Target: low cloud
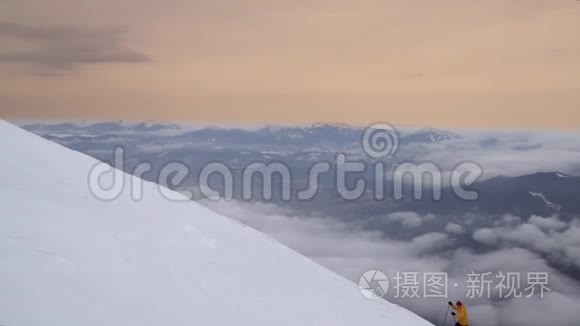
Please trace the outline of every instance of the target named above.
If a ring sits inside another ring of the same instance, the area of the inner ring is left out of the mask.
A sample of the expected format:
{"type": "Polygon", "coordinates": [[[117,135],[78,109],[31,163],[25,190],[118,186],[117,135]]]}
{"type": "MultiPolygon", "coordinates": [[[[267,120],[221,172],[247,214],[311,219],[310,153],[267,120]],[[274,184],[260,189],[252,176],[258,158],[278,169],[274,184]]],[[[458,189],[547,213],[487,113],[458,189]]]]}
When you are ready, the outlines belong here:
{"type": "Polygon", "coordinates": [[[551,231],[558,231],[556,232],[562,231],[567,228],[568,224],[566,222],[562,221],[556,216],[546,218],[539,216],[534,215],[529,218],[528,222],[535,225],[544,231],[548,232],[551,231]]]}
{"type": "Polygon", "coordinates": [[[413,154],[412,159],[416,161],[432,161],[445,171],[452,170],[458,163],[467,160],[476,162],[482,167],[484,172],[482,180],[492,178],[500,175],[509,176],[518,176],[540,172],[548,172],[557,171],[573,175],[580,175],[580,169],[577,163],[580,159],[580,146],[578,142],[578,132],[565,132],[539,131],[531,132],[512,130],[514,131],[462,132],[464,138],[460,139],[433,144],[428,147],[421,145],[411,146],[406,149],[413,154]]]}
{"type": "Polygon", "coordinates": [[[418,214],[414,212],[396,212],[387,215],[387,220],[394,222],[399,222],[403,227],[410,228],[420,227],[423,223],[423,218],[418,214]]]}
{"type": "Polygon", "coordinates": [[[451,243],[451,242],[447,234],[439,232],[431,232],[419,236],[414,238],[411,242],[412,251],[418,255],[428,253],[436,253],[442,250],[447,248],[451,243]]]}
{"type": "MultiPolygon", "coordinates": [[[[549,322],[569,326],[576,318],[573,313],[580,302],[580,287],[577,281],[553,268],[532,243],[532,238],[539,236],[538,231],[545,237],[554,237],[553,241],[574,252],[580,235],[578,225],[570,225],[561,233],[553,232],[554,228],[560,229],[559,224],[550,218],[543,220],[535,218],[529,223],[511,215],[504,216],[499,226],[476,230],[473,236],[482,242],[497,245],[483,252],[456,243],[454,237],[462,232],[470,236],[460,222],[443,224],[440,231],[430,231],[406,240],[391,239],[381,232],[365,229],[360,221],[346,222],[327,217],[304,216],[288,208],[282,208],[272,204],[239,202],[217,202],[207,201],[203,203],[217,211],[265,233],[286,245],[351,280],[356,282],[365,271],[379,268],[392,278],[398,272],[446,272],[449,276],[448,284],[461,284],[457,287],[449,286],[449,298],[466,298],[466,275],[472,271],[496,273],[500,271],[520,272],[524,282],[528,271],[549,272],[551,290],[542,301],[536,296],[529,298],[499,300],[497,289],[492,287],[490,299],[485,296],[466,299],[472,323],[491,326],[512,325],[544,325],[549,322]],[[509,246],[500,245],[510,242],[509,246]]],[[[386,296],[390,301],[405,307],[437,324],[441,323],[447,300],[395,299],[392,287],[386,296]]],[[[426,218],[413,212],[399,212],[387,218],[398,223],[411,220],[415,223],[426,218]]],[[[539,247],[548,250],[550,244],[544,243],[539,247]]]]}
{"type": "Polygon", "coordinates": [[[531,216],[526,223],[497,226],[492,228],[483,228],[476,230],[473,234],[473,239],[483,244],[491,246],[515,246],[525,248],[531,251],[542,255],[551,262],[564,266],[573,266],[580,269],[580,224],[577,220],[567,223],[555,217],[549,217],[531,216]]]}
{"type": "Polygon", "coordinates": [[[466,231],[464,227],[458,224],[451,222],[450,222],[446,225],[445,230],[445,231],[451,234],[462,234],[466,231]]]}
{"type": "Polygon", "coordinates": [[[473,234],[473,236],[474,240],[487,245],[494,245],[498,243],[499,237],[496,233],[495,230],[487,228],[483,228],[478,230],[473,234]]]}

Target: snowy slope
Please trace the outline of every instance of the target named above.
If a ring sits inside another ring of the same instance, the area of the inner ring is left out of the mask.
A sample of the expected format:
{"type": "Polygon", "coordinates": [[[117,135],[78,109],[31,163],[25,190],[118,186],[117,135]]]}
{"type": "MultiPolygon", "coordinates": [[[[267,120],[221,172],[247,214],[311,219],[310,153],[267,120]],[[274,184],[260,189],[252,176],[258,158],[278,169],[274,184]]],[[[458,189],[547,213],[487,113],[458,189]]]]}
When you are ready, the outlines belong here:
{"type": "Polygon", "coordinates": [[[357,286],[254,230],[217,214],[198,204],[191,202],[178,203],[166,201],[157,191],[157,185],[146,183],[145,198],[140,202],[133,202],[127,193],[112,203],[101,202],[91,196],[86,183],[88,170],[97,162],[93,159],[31,134],[0,120],[0,208],[0,325],[19,325],[108,325],[253,325],[301,326],[308,325],[432,325],[409,311],[381,300],[368,300],[361,295],[357,286]]]}

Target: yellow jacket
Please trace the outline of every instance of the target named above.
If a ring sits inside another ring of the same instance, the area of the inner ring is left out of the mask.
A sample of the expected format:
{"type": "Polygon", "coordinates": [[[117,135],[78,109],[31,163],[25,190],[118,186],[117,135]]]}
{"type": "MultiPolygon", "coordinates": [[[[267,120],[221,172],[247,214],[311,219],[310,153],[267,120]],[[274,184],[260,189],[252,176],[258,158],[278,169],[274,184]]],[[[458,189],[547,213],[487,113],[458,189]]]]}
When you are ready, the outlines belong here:
{"type": "Polygon", "coordinates": [[[465,304],[464,304],[460,306],[452,305],[452,309],[456,311],[455,318],[456,318],[458,323],[463,326],[468,326],[469,324],[467,310],[465,306],[465,304]]]}

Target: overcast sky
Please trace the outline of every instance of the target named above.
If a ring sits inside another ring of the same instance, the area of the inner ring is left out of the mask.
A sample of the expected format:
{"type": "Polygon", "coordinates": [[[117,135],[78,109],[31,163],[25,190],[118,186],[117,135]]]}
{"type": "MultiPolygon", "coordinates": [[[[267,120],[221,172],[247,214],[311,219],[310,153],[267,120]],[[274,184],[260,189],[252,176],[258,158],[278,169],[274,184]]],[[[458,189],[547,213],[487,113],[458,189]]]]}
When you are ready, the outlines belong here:
{"type": "Polygon", "coordinates": [[[302,123],[314,121],[338,121],[359,124],[385,120],[395,124],[446,126],[580,128],[580,1],[570,0],[409,1],[273,0],[266,1],[54,0],[5,0],[0,3],[0,113],[4,119],[143,119],[256,123],[302,123]]]}

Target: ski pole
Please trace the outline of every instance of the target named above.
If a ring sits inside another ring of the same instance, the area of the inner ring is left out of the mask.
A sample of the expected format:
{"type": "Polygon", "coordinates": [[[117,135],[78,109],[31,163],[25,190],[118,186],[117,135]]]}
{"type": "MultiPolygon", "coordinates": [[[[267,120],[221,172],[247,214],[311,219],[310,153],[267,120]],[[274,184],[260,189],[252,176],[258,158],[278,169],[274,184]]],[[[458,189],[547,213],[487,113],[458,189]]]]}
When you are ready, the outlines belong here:
{"type": "Polygon", "coordinates": [[[450,306],[448,305],[445,315],[443,322],[441,326],[445,326],[448,315],[449,314],[450,306]]]}

